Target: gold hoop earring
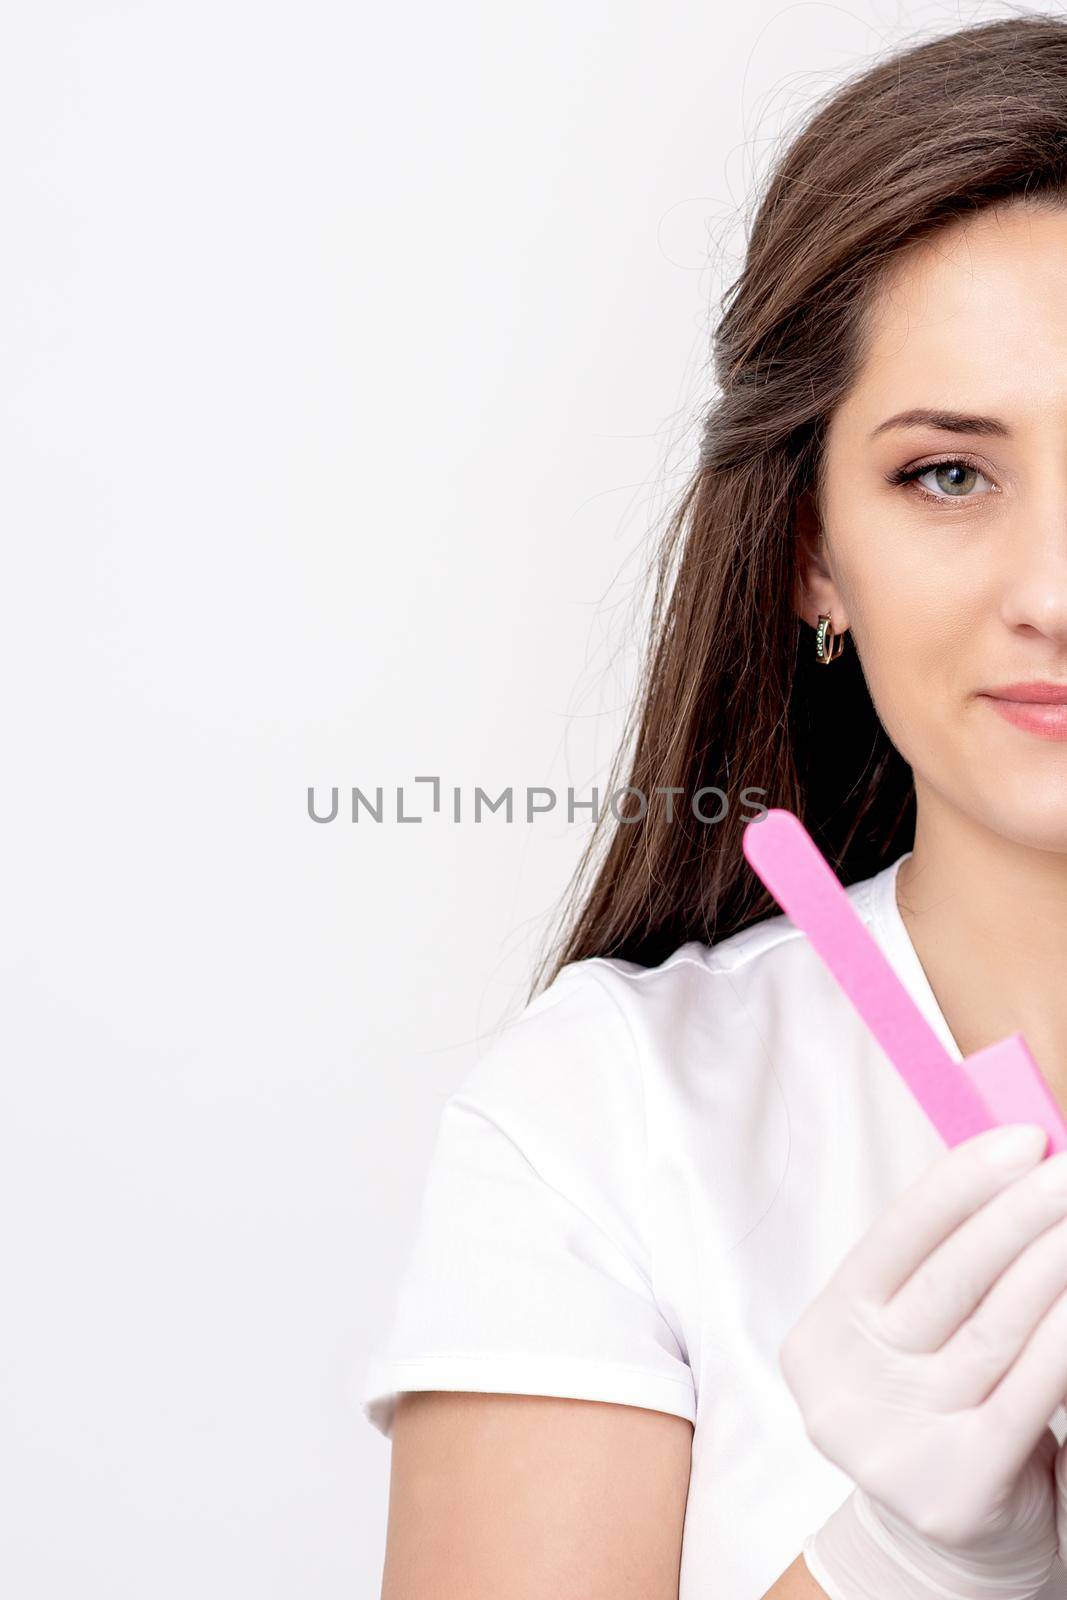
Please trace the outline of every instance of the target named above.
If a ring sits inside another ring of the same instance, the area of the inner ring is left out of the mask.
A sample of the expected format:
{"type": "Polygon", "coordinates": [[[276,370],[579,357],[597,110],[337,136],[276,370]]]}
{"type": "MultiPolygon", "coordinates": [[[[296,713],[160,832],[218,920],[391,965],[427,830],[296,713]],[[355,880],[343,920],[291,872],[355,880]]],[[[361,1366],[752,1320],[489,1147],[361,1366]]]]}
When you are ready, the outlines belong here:
{"type": "Polygon", "coordinates": [[[816,630],[816,659],[821,664],[829,664],[840,656],[844,647],[844,633],[835,634],[829,614],[820,614],[816,630]]]}

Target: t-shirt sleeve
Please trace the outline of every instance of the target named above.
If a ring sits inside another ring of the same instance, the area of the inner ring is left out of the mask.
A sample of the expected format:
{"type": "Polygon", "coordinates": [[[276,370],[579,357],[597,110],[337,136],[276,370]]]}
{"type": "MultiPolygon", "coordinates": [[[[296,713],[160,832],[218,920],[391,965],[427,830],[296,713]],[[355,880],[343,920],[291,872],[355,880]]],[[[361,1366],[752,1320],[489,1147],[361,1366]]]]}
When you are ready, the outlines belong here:
{"type": "Polygon", "coordinates": [[[647,1200],[648,1151],[642,1067],[629,1022],[600,961],[570,963],[498,1036],[444,1104],[388,1334],[366,1366],[361,1398],[362,1412],[381,1433],[390,1438],[397,1396],[405,1390],[445,1390],[551,1395],[640,1406],[696,1419],[694,1382],[678,1336],[657,1302],[647,1200]]]}

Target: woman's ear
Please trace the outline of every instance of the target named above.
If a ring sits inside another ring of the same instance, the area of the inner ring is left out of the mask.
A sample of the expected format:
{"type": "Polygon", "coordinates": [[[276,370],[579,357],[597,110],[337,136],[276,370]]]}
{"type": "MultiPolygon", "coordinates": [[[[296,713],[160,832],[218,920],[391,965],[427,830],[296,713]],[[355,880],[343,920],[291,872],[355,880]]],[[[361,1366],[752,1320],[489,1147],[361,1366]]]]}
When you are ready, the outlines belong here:
{"type": "Polygon", "coordinates": [[[830,569],[823,530],[814,498],[810,491],[805,491],[797,504],[794,526],[795,578],[793,604],[798,615],[813,627],[817,626],[819,615],[828,614],[835,633],[843,633],[849,626],[846,610],[830,569]]]}

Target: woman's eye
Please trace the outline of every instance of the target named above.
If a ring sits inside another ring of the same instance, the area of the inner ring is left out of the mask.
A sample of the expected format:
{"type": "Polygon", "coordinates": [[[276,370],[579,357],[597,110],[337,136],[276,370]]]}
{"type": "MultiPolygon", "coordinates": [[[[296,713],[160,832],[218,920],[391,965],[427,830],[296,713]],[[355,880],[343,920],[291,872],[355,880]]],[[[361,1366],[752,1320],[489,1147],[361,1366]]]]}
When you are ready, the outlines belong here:
{"type": "Polygon", "coordinates": [[[915,482],[923,494],[933,499],[961,499],[976,498],[975,487],[979,479],[991,488],[988,478],[973,464],[957,459],[948,459],[902,470],[892,475],[894,481],[901,484],[915,482]]]}

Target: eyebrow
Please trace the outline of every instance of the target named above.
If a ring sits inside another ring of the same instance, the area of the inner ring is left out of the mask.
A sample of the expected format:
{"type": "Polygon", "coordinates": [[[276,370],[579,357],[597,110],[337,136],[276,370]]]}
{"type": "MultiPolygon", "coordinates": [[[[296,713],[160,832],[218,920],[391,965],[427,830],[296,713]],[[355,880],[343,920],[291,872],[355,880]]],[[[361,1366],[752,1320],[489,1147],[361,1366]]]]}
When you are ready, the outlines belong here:
{"type": "Polygon", "coordinates": [[[900,412],[881,422],[868,437],[872,439],[887,430],[898,427],[927,426],[941,431],[1011,437],[1011,431],[1003,421],[995,417],[965,414],[941,409],[919,407],[900,412]]]}

